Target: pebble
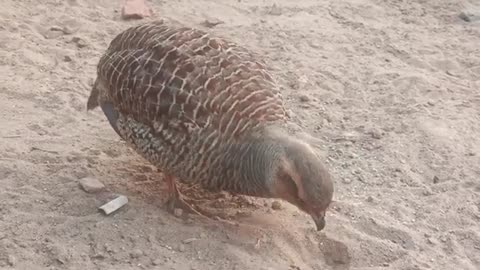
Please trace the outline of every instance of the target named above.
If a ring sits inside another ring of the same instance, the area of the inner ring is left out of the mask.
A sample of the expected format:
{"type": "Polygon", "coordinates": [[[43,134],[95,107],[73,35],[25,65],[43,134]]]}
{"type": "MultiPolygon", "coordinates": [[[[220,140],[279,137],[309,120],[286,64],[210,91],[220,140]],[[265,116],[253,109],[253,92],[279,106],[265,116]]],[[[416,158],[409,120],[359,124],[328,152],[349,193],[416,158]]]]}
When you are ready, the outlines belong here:
{"type": "Polygon", "coordinates": [[[464,11],[459,14],[459,17],[463,20],[467,22],[471,22],[480,21],[480,10],[476,11],[464,11]]]}
{"type": "Polygon", "coordinates": [[[110,245],[106,244],[104,245],[105,251],[107,251],[109,253],[115,253],[115,251],[110,245]]]}
{"type": "Polygon", "coordinates": [[[143,251],[139,249],[135,249],[130,253],[130,257],[135,259],[137,258],[139,258],[143,255],[143,251]]]}
{"type": "Polygon", "coordinates": [[[182,243],[187,244],[191,243],[199,239],[195,238],[187,238],[189,239],[184,239],[182,242],[182,243]]]}
{"type": "Polygon", "coordinates": [[[448,240],[446,236],[441,236],[440,239],[440,241],[444,243],[448,241],[446,240],[448,240]]]}
{"type": "Polygon", "coordinates": [[[433,183],[436,184],[440,182],[440,179],[436,176],[434,176],[433,179],[433,183]]]}
{"type": "Polygon", "coordinates": [[[8,255],[7,259],[7,263],[11,266],[13,266],[11,267],[15,266],[16,262],[16,258],[12,255],[8,255]]]}
{"type": "Polygon", "coordinates": [[[174,216],[179,217],[181,217],[183,214],[183,210],[179,208],[175,208],[174,211],[174,216]]]}
{"type": "Polygon", "coordinates": [[[433,192],[430,190],[426,189],[422,191],[422,194],[425,196],[429,196],[433,195],[433,192]]]}
{"type": "Polygon", "coordinates": [[[78,48],[83,48],[88,46],[87,42],[83,39],[79,37],[73,37],[71,41],[71,42],[75,43],[78,48]]]}
{"type": "Polygon", "coordinates": [[[162,260],[157,258],[156,260],[155,258],[152,262],[152,265],[157,266],[162,264],[164,262],[162,260]]]}
{"type": "Polygon", "coordinates": [[[428,244],[432,245],[436,244],[435,243],[432,239],[431,237],[427,237],[426,241],[427,241],[428,244]]]}
{"type": "Polygon", "coordinates": [[[131,19],[142,19],[146,17],[150,17],[152,15],[152,11],[146,4],[144,0],[126,0],[122,8],[122,18],[126,20],[131,19]]]}
{"type": "Polygon", "coordinates": [[[83,190],[88,193],[95,193],[100,191],[104,189],[105,187],[103,183],[102,183],[98,180],[94,178],[88,177],[87,177],[80,180],[80,185],[83,190]]]}
{"type": "Polygon", "coordinates": [[[92,256],[93,259],[97,259],[102,260],[106,258],[104,254],[102,253],[97,253],[92,256]]]}
{"type": "Polygon", "coordinates": [[[67,62],[71,62],[73,60],[70,56],[66,55],[65,55],[63,59],[63,61],[67,62]]]}
{"type": "Polygon", "coordinates": [[[282,206],[280,202],[276,201],[275,201],[273,202],[272,203],[271,208],[274,210],[281,210],[282,208],[282,206]]]}
{"type": "Polygon", "coordinates": [[[288,117],[291,118],[293,118],[297,115],[292,111],[294,110],[288,109],[286,112],[288,117]]]}
{"type": "Polygon", "coordinates": [[[344,184],[351,184],[352,183],[352,179],[350,178],[343,178],[342,181],[344,184]]]}
{"type": "Polygon", "coordinates": [[[220,20],[216,19],[209,19],[211,20],[206,20],[200,24],[202,25],[209,28],[212,28],[220,24],[223,24],[224,22],[220,20]]]}
{"type": "Polygon", "coordinates": [[[368,133],[370,134],[372,138],[377,139],[381,139],[382,137],[382,132],[378,130],[372,130],[368,133]]]}
{"type": "Polygon", "coordinates": [[[178,251],[181,252],[185,252],[186,250],[186,249],[185,245],[181,244],[178,246],[178,251]]]}
{"type": "Polygon", "coordinates": [[[76,32],[80,29],[80,23],[79,23],[75,20],[71,19],[73,20],[68,20],[63,23],[64,26],[61,29],[61,30],[64,34],[68,35],[72,34],[76,32]]]}
{"type": "Polygon", "coordinates": [[[43,35],[46,39],[54,39],[59,37],[63,35],[63,32],[56,29],[57,28],[52,28],[44,32],[43,35]]]}
{"type": "Polygon", "coordinates": [[[357,180],[364,183],[366,182],[363,176],[361,175],[357,175],[357,180]]]}
{"type": "Polygon", "coordinates": [[[303,94],[299,96],[299,100],[302,102],[308,102],[310,101],[310,97],[308,95],[304,94],[303,94]]]}

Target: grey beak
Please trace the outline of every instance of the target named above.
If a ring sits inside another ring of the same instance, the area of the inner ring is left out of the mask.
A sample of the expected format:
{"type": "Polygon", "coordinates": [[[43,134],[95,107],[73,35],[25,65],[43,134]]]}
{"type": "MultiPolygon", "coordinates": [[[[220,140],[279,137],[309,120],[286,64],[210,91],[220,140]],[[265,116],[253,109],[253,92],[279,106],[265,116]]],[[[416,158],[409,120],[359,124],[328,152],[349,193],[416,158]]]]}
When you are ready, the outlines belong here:
{"type": "Polygon", "coordinates": [[[323,215],[318,217],[313,216],[313,219],[315,223],[317,230],[318,231],[320,231],[324,229],[326,224],[325,220],[325,216],[323,215]]]}

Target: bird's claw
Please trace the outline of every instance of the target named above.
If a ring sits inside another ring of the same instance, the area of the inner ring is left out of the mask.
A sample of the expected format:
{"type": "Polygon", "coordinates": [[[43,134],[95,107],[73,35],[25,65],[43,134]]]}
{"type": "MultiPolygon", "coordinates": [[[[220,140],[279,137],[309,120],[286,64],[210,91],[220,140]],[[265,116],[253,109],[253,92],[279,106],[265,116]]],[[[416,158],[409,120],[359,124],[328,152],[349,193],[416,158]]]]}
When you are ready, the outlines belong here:
{"type": "Polygon", "coordinates": [[[214,218],[208,213],[207,212],[200,209],[189,203],[183,198],[179,196],[171,196],[166,203],[167,209],[170,213],[174,214],[175,213],[175,209],[180,209],[184,211],[185,213],[197,215],[205,218],[212,219],[214,218]]]}

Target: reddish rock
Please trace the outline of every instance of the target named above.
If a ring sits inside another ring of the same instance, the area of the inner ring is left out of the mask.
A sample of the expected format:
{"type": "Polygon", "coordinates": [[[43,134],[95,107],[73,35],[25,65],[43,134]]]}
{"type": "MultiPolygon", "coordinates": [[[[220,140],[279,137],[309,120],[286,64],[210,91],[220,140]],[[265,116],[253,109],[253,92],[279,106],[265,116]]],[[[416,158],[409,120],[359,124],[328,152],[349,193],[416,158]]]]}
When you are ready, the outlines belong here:
{"type": "Polygon", "coordinates": [[[152,15],[152,12],[150,8],[146,5],[144,0],[125,0],[124,4],[122,8],[122,18],[125,19],[141,19],[145,17],[148,17],[152,15]]]}

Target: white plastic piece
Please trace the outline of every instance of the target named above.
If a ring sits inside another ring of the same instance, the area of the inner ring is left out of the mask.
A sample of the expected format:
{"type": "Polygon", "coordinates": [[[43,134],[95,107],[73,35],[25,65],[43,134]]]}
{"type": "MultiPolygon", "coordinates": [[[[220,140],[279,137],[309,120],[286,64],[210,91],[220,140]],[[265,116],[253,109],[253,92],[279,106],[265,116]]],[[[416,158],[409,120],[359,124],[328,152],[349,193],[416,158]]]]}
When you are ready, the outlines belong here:
{"type": "Polygon", "coordinates": [[[105,204],[98,208],[100,209],[107,215],[108,215],[116,211],[128,203],[128,199],[126,196],[122,195],[120,195],[120,196],[109,202],[105,204]]]}

